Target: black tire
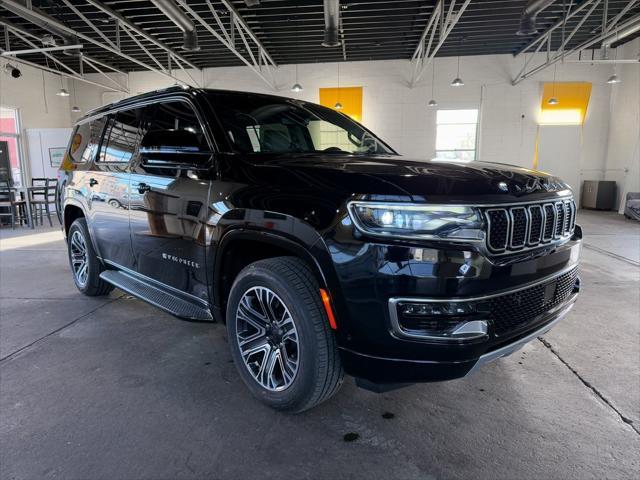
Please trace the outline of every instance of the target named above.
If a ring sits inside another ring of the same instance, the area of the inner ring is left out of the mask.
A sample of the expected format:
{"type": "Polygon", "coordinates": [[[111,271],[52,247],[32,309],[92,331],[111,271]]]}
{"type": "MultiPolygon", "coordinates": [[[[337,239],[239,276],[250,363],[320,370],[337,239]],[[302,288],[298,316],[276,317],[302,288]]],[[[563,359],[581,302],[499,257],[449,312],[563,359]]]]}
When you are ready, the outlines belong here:
{"type": "Polygon", "coordinates": [[[312,272],[304,262],[294,257],[277,257],[252,263],[239,273],[231,289],[227,306],[226,321],[232,357],[242,379],[254,396],[272,408],[293,413],[298,413],[311,408],[329,398],[337,392],[342,383],[344,375],[335,338],[330,328],[329,321],[321,301],[318,284],[312,272]],[[244,361],[241,353],[236,316],[240,302],[246,294],[256,288],[266,288],[276,294],[289,312],[295,326],[297,337],[297,370],[289,386],[279,391],[274,391],[264,387],[254,376],[244,361]]]}
{"type": "Polygon", "coordinates": [[[81,217],[75,220],[69,229],[67,241],[68,245],[68,253],[69,261],[74,281],[79,291],[85,295],[90,296],[100,296],[109,294],[114,287],[100,278],[100,274],[103,269],[102,265],[96,254],[91,241],[89,231],[86,223],[86,219],[81,217]],[[74,251],[78,257],[76,246],[80,239],[83,243],[85,248],[86,275],[79,275],[74,264],[74,251]]]}

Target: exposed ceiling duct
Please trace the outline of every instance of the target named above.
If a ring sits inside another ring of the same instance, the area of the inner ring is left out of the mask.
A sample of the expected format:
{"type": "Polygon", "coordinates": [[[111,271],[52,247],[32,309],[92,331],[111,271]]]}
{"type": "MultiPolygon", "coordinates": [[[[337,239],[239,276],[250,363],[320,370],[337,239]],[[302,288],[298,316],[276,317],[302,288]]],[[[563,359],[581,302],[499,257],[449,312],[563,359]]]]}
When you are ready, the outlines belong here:
{"type": "Polygon", "coordinates": [[[339,21],[340,9],[339,0],[324,0],[324,20],[325,22],[324,39],[321,46],[328,47],[336,47],[341,45],[339,37],[339,21]]]}
{"type": "Polygon", "coordinates": [[[516,34],[522,36],[526,36],[534,34],[538,32],[536,24],[537,15],[543,10],[552,4],[556,0],[529,0],[525,8],[522,13],[520,21],[520,27],[516,34]]]}
{"type": "MultiPolygon", "coordinates": [[[[29,13],[29,4],[23,0],[19,0],[15,1],[24,8],[18,8],[10,3],[0,0],[0,6],[26,20],[49,32],[53,35],[62,39],[62,45],[69,45],[78,43],[76,38],[72,36],[68,33],[60,29],[55,26],[56,21],[52,18],[50,23],[45,19],[49,17],[43,12],[35,7],[31,9],[39,15],[34,15],[29,13]]],[[[43,43],[51,44],[50,39],[43,37],[43,43]]],[[[70,50],[64,52],[70,55],[77,53],[70,50]]]]}
{"type": "Polygon", "coordinates": [[[603,39],[601,45],[601,59],[608,59],[608,52],[611,47],[615,44],[630,36],[635,34],[640,31],[640,17],[636,17],[636,21],[624,27],[614,31],[608,36],[603,39]]]}
{"type": "Polygon", "coordinates": [[[198,51],[200,48],[198,44],[197,31],[194,23],[177,5],[173,0],[151,0],[153,4],[167,16],[183,33],[183,49],[189,51],[198,51]]]}

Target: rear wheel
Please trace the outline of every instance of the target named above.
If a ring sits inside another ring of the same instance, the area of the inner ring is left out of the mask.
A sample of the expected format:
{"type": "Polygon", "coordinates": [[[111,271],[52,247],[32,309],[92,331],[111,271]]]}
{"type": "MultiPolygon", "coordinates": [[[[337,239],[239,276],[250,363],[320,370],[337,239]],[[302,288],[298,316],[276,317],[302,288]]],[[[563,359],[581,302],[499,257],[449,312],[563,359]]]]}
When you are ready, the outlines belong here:
{"type": "Polygon", "coordinates": [[[76,287],[84,294],[88,296],[96,296],[105,295],[112,291],[114,287],[100,278],[100,274],[102,267],[93,248],[89,234],[85,218],[79,218],[74,221],[69,230],[68,235],[68,253],[70,265],[76,287]]]}
{"type": "Polygon", "coordinates": [[[236,279],[230,293],[227,309],[227,327],[232,355],[241,377],[252,393],[264,403],[276,409],[294,412],[301,412],[322,402],[334,394],[342,383],[343,372],[335,340],[321,302],[318,285],[313,274],[304,262],[294,257],[277,257],[256,262],[243,269],[236,279]]]}

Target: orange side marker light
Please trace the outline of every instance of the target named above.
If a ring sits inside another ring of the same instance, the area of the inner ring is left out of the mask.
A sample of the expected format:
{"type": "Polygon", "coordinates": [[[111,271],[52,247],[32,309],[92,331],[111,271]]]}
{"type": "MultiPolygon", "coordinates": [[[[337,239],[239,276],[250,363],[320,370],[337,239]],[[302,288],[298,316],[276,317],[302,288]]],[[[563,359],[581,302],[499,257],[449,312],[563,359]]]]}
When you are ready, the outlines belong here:
{"type": "Polygon", "coordinates": [[[328,317],[330,326],[333,330],[337,330],[337,326],[334,314],[331,305],[330,298],[326,290],[321,288],[320,291],[321,298],[327,315],[328,317]]]}

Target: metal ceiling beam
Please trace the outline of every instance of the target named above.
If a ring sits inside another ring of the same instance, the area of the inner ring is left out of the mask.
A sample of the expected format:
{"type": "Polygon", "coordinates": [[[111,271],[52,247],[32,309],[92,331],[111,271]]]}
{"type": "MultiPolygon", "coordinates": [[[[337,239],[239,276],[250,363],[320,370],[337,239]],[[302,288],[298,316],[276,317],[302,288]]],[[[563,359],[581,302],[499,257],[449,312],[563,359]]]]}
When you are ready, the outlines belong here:
{"type": "Polygon", "coordinates": [[[414,65],[410,86],[412,88],[414,87],[445,42],[447,38],[458,22],[472,0],[465,0],[456,12],[456,0],[451,0],[446,16],[444,16],[444,0],[439,0],[435,6],[431,16],[420,38],[420,40],[412,56],[411,61],[414,65]],[[437,43],[432,47],[435,37],[436,31],[438,31],[437,43]],[[427,36],[430,38],[427,42],[427,36]]]}
{"type": "MultiPolygon", "coordinates": [[[[605,31],[599,34],[592,36],[575,47],[568,50],[561,50],[553,53],[549,52],[546,58],[546,61],[533,68],[527,70],[528,65],[535,56],[535,54],[530,56],[525,63],[523,67],[512,81],[513,86],[519,83],[523,80],[553,65],[559,61],[564,61],[565,58],[573,54],[578,53],[590,47],[599,43],[604,39],[611,35],[613,32],[626,29],[640,22],[640,13],[617,26],[617,24],[622,16],[618,15],[607,22],[607,26],[605,31]]],[[[536,52],[540,49],[543,43],[539,43],[536,52]]],[[[579,28],[582,24],[578,24],[575,28],[579,28]]],[[[552,38],[549,36],[548,42],[552,38]]],[[[589,12],[593,12],[592,8],[589,12]]]]}
{"type": "MultiPolygon", "coordinates": [[[[253,33],[235,9],[229,9],[234,28],[242,40],[249,58],[248,58],[236,47],[235,42],[231,41],[232,37],[231,32],[223,25],[218,24],[220,32],[216,31],[211,24],[206,21],[195,11],[188,4],[185,0],[176,0],[179,5],[196,21],[201,25],[246,65],[271,88],[276,90],[275,82],[269,65],[277,68],[277,65],[265,48],[253,33]],[[262,71],[264,65],[270,78],[267,78],[262,71]],[[246,36],[254,43],[252,44],[248,43],[246,36]],[[253,49],[257,50],[257,56],[253,53],[253,49]]],[[[221,0],[225,7],[229,8],[233,6],[225,0],[221,0]]],[[[213,7],[209,0],[206,0],[211,10],[213,7]]]]}
{"type": "MultiPolygon", "coordinates": [[[[11,63],[17,63],[30,66],[34,68],[60,76],[76,80],[111,91],[115,91],[125,93],[129,91],[121,87],[113,87],[86,78],[80,75],[68,67],[67,67],[69,71],[75,73],[69,73],[45,66],[17,57],[12,57],[11,63]]],[[[5,24],[5,29],[6,35],[5,39],[8,38],[8,33],[12,29],[5,24]]],[[[0,46],[0,56],[8,51],[0,46]]],[[[21,41],[25,42],[25,38],[18,37],[21,41]]],[[[15,31],[11,32],[11,33],[17,36],[15,31]]]]}
{"type": "MultiPolygon", "coordinates": [[[[5,25],[5,35],[8,41],[9,29],[20,33],[39,42],[43,40],[36,35],[22,28],[17,26],[6,20],[0,18],[0,25],[5,25]]],[[[91,62],[111,71],[124,75],[127,75],[127,73],[113,66],[95,59],[84,54],[82,56],[84,60],[90,60],[91,62]]]]}
{"type": "Polygon", "coordinates": [[[49,47],[36,47],[29,49],[6,51],[1,54],[4,56],[12,56],[24,54],[37,53],[56,51],[60,51],[72,49],[81,49],[83,45],[79,44],[74,45],[68,45],[49,47]]]}
{"type": "Polygon", "coordinates": [[[13,0],[0,0],[0,6],[5,5],[10,6],[13,12],[20,12],[24,14],[27,20],[31,17],[44,21],[58,29],[95,45],[138,65],[146,69],[167,77],[177,82],[184,83],[184,80],[178,78],[162,70],[160,70],[121,51],[116,48],[112,47],[82,33],[76,31],[59,22],[51,17],[29,9],[25,6],[13,0]]]}
{"type": "MultiPolygon", "coordinates": [[[[602,2],[602,0],[585,0],[579,5],[572,9],[568,15],[558,20],[554,24],[525,45],[525,46],[519,49],[515,55],[517,57],[529,51],[534,47],[548,39],[554,31],[566,24],[567,22],[583,12],[588,7],[602,2]]],[[[612,19],[609,21],[619,21],[633,6],[637,4],[639,0],[630,0],[626,6],[612,19]]]]}
{"type": "Polygon", "coordinates": [[[147,33],[140,27],[133,23],[117,12],[107,6],[96,0],[85,0],[91,5],[98,9],[116,21],[116,25],[124,25],[125,27],[141,36],[146,40],[170,54],[176,59],[187,65],[192,69],[199,70],[197,66],[162,42],[147,33]]]}

